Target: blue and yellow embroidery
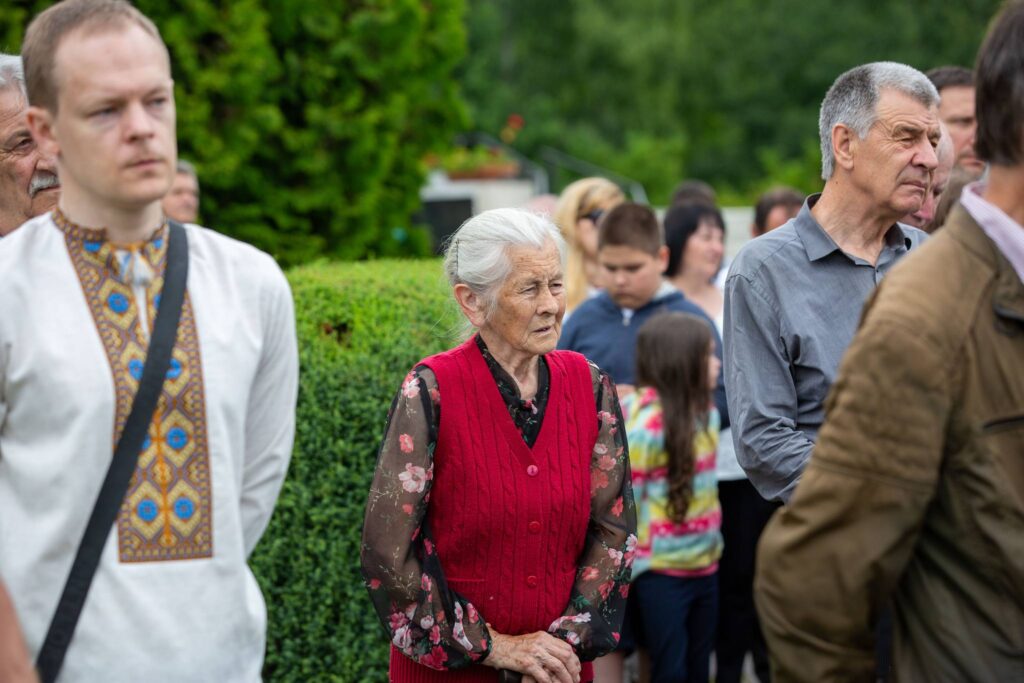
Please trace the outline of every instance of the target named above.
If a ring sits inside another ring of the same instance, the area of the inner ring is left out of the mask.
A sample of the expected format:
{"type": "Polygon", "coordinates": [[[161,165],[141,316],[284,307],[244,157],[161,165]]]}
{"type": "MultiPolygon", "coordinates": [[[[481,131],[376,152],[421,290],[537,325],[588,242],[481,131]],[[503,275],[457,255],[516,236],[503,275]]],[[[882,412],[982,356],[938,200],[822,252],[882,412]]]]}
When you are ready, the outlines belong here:
{"type": "MultiPolygon", "coordinates": [[[[205,402],[198,335],[190,299],[186,293],[176,343],[163,391],[117,522],[120,561],[139,562],[192,559],[212,556],[212,491],[207,434],[205,402]]],[[[66,243],[111,366],[116,393],[114,443],[121,434],[140,380],[148,343],[142,328],[131,283],[123,281],[130,260],[119,261],[114,247],[104,239],[103,232],[84,229],[69,222],[58,209],[53,217],[65,236],[66,243]]],[[[158,306],[166,254],[166,225],[150,240],[133,251],[133,258],[144,259],[153,276],[146,288],[146,328],[151,330],[158,306]]]]}

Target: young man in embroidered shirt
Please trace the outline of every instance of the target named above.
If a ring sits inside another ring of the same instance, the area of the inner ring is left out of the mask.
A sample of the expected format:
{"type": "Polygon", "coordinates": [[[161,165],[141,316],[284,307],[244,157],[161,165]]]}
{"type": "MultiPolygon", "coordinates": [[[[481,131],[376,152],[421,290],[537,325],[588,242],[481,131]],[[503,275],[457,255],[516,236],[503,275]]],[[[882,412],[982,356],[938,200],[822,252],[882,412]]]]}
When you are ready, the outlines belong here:
{"type": "MultiPolygon", "coordinates": [[[[56,157],[63,190],[57,210],[33,220],[0,243],[0,574],[8,584],[31,654],[39,650],[138,386],[163,282],[169,231],[159,202],[170,186],[176,163],[175,108],[168,53],[154,24],[123,0],[68,0],[46,10],[30,24],[23,48],[29,102],[28,125],[41,150],[56,157]]],[[[288,463],[293,437],[297,363],[291,296],[283,275],[269,255],[192,224],[186,227],[189,266],[187,288],[169,372],[116,523],[111,529],[61,672],[61,680],[259,681],[266,626],[265,602],[245,562],[269,521],[288,463]]]]}

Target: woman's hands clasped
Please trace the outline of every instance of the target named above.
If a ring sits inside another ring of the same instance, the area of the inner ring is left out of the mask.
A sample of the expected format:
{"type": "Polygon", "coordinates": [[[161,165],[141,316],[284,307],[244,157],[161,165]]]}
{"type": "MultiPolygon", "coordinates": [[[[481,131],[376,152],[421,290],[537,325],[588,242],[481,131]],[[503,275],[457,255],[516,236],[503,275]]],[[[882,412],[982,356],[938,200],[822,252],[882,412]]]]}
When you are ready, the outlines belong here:
{"type": "Polygon", "coordinates": [[[568,643],[542,631],[518,636],[503,635],[491,630],[491,651],[485,661],[487,665],[499,669],[506,669],[523,673],[523,683],[580,683],[581,664],[573,649],[568,643]]]}

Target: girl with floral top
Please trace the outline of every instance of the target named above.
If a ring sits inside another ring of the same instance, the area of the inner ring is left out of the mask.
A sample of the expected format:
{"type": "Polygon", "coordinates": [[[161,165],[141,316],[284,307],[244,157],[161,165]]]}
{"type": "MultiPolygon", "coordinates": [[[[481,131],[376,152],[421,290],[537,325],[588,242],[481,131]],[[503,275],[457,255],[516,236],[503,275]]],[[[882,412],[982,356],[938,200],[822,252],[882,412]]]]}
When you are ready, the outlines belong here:
{"type": "Polygon", "coordinates": [[[638,391],[622,401],[631,453],[632,478],[638,513],[638,543],[633,572],[635,618],[650,654],[652,683],[672,682],[707,683],[717,617],[717,568],[723,545],[720,530],[720,511],[717,494],[715,455],[719,425],[712,395],[719,368],[709,324],[693,315],[666,312],[649,320],[639,331],[637,345],[638,391]]]}
{"type": "Polygon", "coordinates": [[[522,678],[533,683],[574,683],[592,681],[592,659],[612,649],[618,640],[636,543],[636,525],[627,452],[616,391],[608,375],[576,353],[555,350],[565,308],[563,277],[565,246],[557,228],[545,218],[524,211],[506,209],[481,213],[462,226],[448,248],[444,266],[459,306],[477,332],[460,346],[421,361],[406,377],[392,405],[368,501],[363,534],[362,569],[371,598],[391,641],[390,680],[396,683],[488,683],[522,678]]]}

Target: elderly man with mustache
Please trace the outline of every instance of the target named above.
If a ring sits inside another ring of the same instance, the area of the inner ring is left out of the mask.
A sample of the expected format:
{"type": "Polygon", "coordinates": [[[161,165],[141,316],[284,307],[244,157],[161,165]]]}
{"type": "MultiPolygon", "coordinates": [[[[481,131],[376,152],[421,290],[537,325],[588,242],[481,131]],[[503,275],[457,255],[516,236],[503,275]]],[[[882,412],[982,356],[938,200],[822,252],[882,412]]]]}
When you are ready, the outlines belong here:
{"type": "Polygon", "coordinates": [[[59,183],[54,159],[39,150],[28,131],[25,115],[28,105],[21,57],[0,53],[0,236],[7,235],[31,218],[49,211],[56,206],[59,193],[59,183]]]}

